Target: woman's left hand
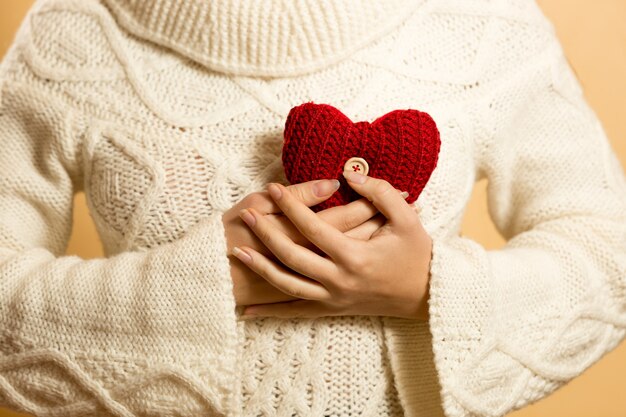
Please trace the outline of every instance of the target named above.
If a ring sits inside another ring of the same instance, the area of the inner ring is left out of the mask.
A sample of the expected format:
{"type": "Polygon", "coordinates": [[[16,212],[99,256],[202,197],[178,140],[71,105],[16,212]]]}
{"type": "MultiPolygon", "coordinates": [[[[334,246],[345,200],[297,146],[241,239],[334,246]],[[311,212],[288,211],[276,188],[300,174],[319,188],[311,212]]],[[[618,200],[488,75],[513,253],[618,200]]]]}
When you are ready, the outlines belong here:
{"type": "Polygon", "coordinates": [[[295,243],[252,208],[242,210],[240,215],[257,236],[284,265],[280,265],[251,248],[244,246],[233,252],[241,261],[281,291],[301,300],[247,306],[243,316],[302,317],[308,318],[343,315],[373,315],[428,320],[428,293],[430,264],[432,253],[432,240],[423,227],[418,214],[391,184],[385,180],[344,171],[344,175],[353,189],[366,198],[385,216],[386,222],[366,240],[351,237],[321,219],[308,207],[292,195],[286,187],[277,183],[268,184],[267,190],[282,211],[304,236],[328,256],[323,256],[295,243]],[[360,177],[364,183],[357,182],[360,177]]]}

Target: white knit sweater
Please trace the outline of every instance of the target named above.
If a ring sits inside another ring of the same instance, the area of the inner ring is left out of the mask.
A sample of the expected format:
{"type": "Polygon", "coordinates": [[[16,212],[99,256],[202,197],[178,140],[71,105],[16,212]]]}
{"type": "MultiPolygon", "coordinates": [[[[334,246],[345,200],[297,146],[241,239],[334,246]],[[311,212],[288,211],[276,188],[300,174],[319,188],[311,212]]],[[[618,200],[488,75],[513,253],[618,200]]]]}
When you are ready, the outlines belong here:
{"type": "Polygon", "coordinates": [[[626,331],[626,180],[622,169],[565,58],[552,27],[532,0],[303,0],[296,2],[272,0],[48,0],[35,3],[1,68],[0,123],[0,405],[42,416],[448,416],[499,416],[544,397],[585,370],[624,338],[626,331]],[[416,205],[433,242],[428,323],[391,317],[351,316],[287,320],[268,317],[238,321],[221,215],[246,195],[263,189],[270,180],[286,183],[280,159],[284,121],[290,108],[305,101],[334,104],[353,120],[370,120],[399,107],[428,111],[438,123],[442,140],[438,164],[416,205]],[[475,181],[487,177],[489,214],[508,243],[500,250],[488,250],[458,232],[475,181]],[[83,189],[108,257],[88,260],[63,254],[71,232],[73,194],[83,189]]]}

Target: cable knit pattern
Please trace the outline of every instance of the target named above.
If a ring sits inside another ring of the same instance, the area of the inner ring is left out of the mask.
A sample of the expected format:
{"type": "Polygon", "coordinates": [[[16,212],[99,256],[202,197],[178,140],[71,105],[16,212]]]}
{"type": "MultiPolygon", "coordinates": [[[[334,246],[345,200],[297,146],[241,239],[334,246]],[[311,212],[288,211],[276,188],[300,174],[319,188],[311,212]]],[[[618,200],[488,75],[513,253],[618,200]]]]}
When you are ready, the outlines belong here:
{"type": "Polygon", "coordinates": [[[42,416],[434,416],[457,417],[499,416],[544,397],[585,370],[624,338],[626,329],[626,182],[619,162],[564,57],[552,27],[532,0],[322,2],[278,2],[137,0],[39,0],[27,17],[1,67],[0,119],[0,405],[42,416]],[[332,104],[353,120],[370,120],[397,108],[416,108],[430,113],[440,129],[441,147],[436,168],[415,204],[432,242],[430,323],[390,317],[348,316],[288,320],[264,317],[242,322],[233,296],[222,214],[245,196],[272,181],[287,183],[281,161],[284,122],[291,107],[309,101],[332,104]],[[459,233],[463,213],[475,182],[488,177],[489,215],[508,242],[503,249],[489,250],[459,233]],[[107,257],[87,260],[63,255],[70,235],[73,195],[83,189],[107,257]]]}

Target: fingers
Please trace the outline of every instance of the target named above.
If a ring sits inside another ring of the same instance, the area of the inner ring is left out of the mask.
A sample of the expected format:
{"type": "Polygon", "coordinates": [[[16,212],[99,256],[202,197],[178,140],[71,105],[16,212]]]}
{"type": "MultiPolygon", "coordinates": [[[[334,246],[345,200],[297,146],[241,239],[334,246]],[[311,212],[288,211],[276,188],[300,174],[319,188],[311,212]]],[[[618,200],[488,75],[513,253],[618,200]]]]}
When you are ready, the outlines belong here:
{"type": "Polygon", "coordinates": [[[334,206],[320,211],[317,214],[322,220],[334,226],[341,231],[347,231],[361,224],[378,213],[378,209],[370,202],[366,198],[362,198],[343,205],[334,206]]]}
{"type": "Polygon", "coordinates": [[[323,285],[293,272],[279,264],[272,261],[260,253],[249,247],[243,246],[241,248],[233,247],[233,254],[250,268],[283,293],[297,298],[315,300],[325,300],[330,298],[330,294],[323,285]]]}
{"type": "MultiPolygon", "coordinates": [[[[362,243],[362,241],[350,238],[330,224],[326,222],[289,192],[283,185],[276,183],[270,183],[267,190],[283,212],[298,229],[300,233],[334,260],[344,261],[348,252],[356,246],[362,243]]],[[[400,198],[399,193],[393,192],[400,198]]]]}
{"type": "MultiPolygon", "coordinates": [[[[385,216],[381,213],[377,211],[375,216],[361,224],[343,233],[351,237],[363,240],[369,240],[374,233],[380,228],[386,224],[387,220],[385,216]]],[[[419,216],[420,211],[420,207],[411,205],[413,211],[419,216]]]]}
{"type": "MultiPolygon", "coordinates": [[[[320,180],[314,180],[290,185],[286,187],[297,198],[307,207],[313,206],[327,199],[339,188],[340,182],[335,179],[322,179],[320,180]]],[[[258,211],[263,214],[277,213],[281,211],[279,207],[268,194],[267,191],[261,191],[256,193],[264,198],[254,197],[253,201],[247,202],[246,206],[252,206],[258,211]]]]}
{"type": "Polygon", "coordinates": [[[412,224],[415,220],[415,212],[411,207],[389,182],[383,179],[363,175],[346,170],[342,172],[351,187],[361,195],[365,197],[392,223],[403,225],[412,224]]]}
{"type": "Polygon", "coordinates": [[[253,318],[266,316],[278,318],[315,318],[329,316],[342,315],[341,311],[334,311],[330,309],[323,304],[317,301],[305,300],[294,301],[266,304],[251,305],[243,310],[242,320],[245,320],[253,318]]]}
{"type": "MultiPolygon", "coordinates": [[[[330,260],[321,256],[306,248],[295,243],[286,235],[269,222],[265,216],[258,212],[251,207],[240,211],[240,216],[264,245],[286,266],[314,280],[320,281],[322,284],[327,285],[329,281],[329,277],[335,276],[337,271],[336,265],[330,260]]],[[[340,234],[342,233],[333,228],[335,232],[340,234]]],[[[302,205],[302,203],[298,201],[298,204],[302,205]]]]}
{"type": "Polygon", "coordinates": [[[364,240],[369,240],[374,232],[384,225],[388,221],[381,213],[377,212],[377,215],[363,223],[345,232],[345,234],[353,238],[364,240]]]}
{"type": "MultiPolygon", "coordinates": [[[[328,223],[334,226],[339,230],[344,232],[352,229],[362,224],[369,219],[379,213],[378,209],[366,198],[361,198],[344,205],[334,206],[318,212],[318,216],[328,223]]],[[[404,192],[403,198],[408,197],[408,193],[404,192]]],[[[399,193],[401,191],[396,189],[399,193]]]]}

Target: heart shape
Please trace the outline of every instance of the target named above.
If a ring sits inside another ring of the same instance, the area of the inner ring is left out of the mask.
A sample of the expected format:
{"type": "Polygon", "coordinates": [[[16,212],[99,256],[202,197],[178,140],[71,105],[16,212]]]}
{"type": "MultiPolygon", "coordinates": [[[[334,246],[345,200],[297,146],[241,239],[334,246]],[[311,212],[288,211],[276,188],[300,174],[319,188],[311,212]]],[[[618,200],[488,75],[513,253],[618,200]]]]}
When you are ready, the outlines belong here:
{"type": "Polygon", "coordinates": [[[330,198],[309,208],[315,212],[362,198],[348,183],[342,174],[345,164],[350,158],[357,157],[365,159],[369,168],[368,176],[384,179],[399,190],[410,192],[406,203],[413,203],[419,196],[436,166],[440,147],[440,136],[435,122],[427,113],[412,109],[392,110],[370,123],[366,121],[353,122],[344,114],[332,105],[307,102],[294,107],[290,111],[285,123],[282,160],[286,178],[292,184],[319,179],[339,179],[340,187],[330,198]]]}

